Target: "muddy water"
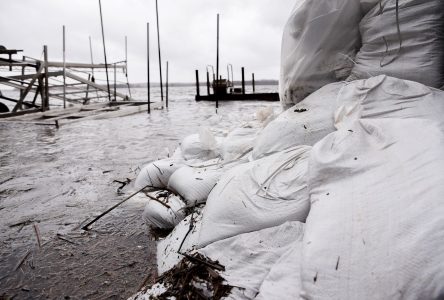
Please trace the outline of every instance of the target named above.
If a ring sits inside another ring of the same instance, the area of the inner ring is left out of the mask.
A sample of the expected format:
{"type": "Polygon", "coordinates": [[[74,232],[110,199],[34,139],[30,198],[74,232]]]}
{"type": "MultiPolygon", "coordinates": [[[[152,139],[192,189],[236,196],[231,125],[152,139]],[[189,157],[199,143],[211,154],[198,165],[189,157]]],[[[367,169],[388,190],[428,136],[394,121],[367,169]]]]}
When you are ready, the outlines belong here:
{"type": "MultiPolygon", "coordinates": [[[[213,103],[193,102],[194,88],[170,88],[170,106],[168,110],[154,110],[150,116],[144,113],[131,116],[104,120],[81,121],[58,128],[16,123],[0,123],[0,299],[16,296],[16,298],[124,298],[134,293],[145,278],[149,282],[155,275],[155,244],[148,235],[140,217],[144,204],[131,199],[96,224],[91,232],[85,232],[79,229],[81,224],[126,197],[117,193],[118,184],[114,180],[133,179],[144,164],[173,151],[184,136],[196,132],[200,126],[209,126],[224,131],[252,118],[257,110],[272,105],[276,112],[280,108],[278,103],[256,102],[238,102],[222,103],[216,117],[213,103]],[[42,246],[38,246],[38,235],[42,246]]],[[[135,99],[145,99],[145,89],[132,89],[135,99]]],[[[258,91],[273,91],[278,87],[258,87],[258,91]]],[[[153,99],[158,100],[158,91],[154,91],[153,99]]],[[[127,193],[131,186],[122,190],[127,193]]]]}

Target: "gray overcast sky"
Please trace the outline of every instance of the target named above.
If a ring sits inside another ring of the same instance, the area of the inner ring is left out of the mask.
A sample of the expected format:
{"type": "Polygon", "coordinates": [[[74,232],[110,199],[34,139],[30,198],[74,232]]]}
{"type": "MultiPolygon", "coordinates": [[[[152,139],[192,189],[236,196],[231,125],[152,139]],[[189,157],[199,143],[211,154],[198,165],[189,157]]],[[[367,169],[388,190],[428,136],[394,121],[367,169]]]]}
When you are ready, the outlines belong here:
{"type": "MultiPolygon", "coordinates": [[[[235,80],[240,78],[240,67],[245,65],[247,74],[255,71],[257,79],[278,79],[279,73],[280,49],[283,27],[296,0],[159,0],[162,61],[170,61],[170,82],[194,82],[194,71],[197,67],[203,73],[207,64],[216,65],[216,13],[221,13],[221,72],[226,77],[226,63],[233,64],[235,71],[235,80]]],[[[43,44],[48,44],[50,60],[62,60],[62,25],[66,25],[67,35],[67,61],[90,62],[88,35],[92,37],[95,62],[104,62],[101,38],[98,0],[0,0],[0,44],[13,49],[23,49],[28,56],[41,57],[43,44]]],[[[128,36],[129,77],[131,82],[146,82],[146,23],[150,21],[151,47],[151,81],[158,81],[157,46],[155,8],[155,0],[102,0],[108,60],[115,61],[124,59],[124,36],[128,36]]]]}

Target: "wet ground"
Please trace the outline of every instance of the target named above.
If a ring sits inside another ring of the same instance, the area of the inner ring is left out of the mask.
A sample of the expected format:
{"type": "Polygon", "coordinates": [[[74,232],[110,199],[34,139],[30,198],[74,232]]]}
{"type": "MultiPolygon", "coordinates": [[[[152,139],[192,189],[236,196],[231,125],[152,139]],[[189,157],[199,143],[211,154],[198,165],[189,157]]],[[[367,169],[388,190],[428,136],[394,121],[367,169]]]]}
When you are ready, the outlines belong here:
{"type": "MultiPolygon", "coordinates": [[[[170,109],[161,111],[156,109],[151,115],[141,114],[108,120],[81,121],[58,128],[16,123],[0,123],[0,298],[29,299],[49,298],[54,299],[124,299],[135,293],[143,283],[151,282],[156,274],[155,244],[140,217],[145,204],[134,200],[129,200],[95,224],[89,232],[81,230],[81,225],[123,199],[131,192],[131,185],[123,189],[123,193],[116,192],[119,186],[114,180],[124,181],[135,178],[141,166],[173,151],[184,136],[196,132],[201,125],[215,127],[223,131],[252,117],[258,109],[272,105],[278,111],[279,103],[253,102],[242,102],[222,103],[217,117],[212,103],[194,103],[193,98],[194,88],[171,88],[170,93],[170,109]]],[[[144,99],[145,90],[133,90],[135,98],[144,99]]],[[[276,90],[276,87],[258,87],[259,91],[276,90]]]]}

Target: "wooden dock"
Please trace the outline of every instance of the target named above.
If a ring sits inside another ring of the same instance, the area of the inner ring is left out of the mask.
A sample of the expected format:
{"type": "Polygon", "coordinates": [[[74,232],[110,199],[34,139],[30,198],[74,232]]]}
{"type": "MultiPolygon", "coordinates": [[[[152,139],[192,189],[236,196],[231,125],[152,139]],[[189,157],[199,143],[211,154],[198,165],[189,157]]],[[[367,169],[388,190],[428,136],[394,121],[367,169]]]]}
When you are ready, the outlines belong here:
{"type": "Polygon", "coordinates": [[[228,93],[226,94],[222,94],[196,95],[195,98],[196,101],[251,101],[279,101],[279,93],[258,93],[232,94],[228,93]]]}
{"type": "MultiPolygon", "coordinates": [[[[129,101],[118,101],[116,102],[110,102],[98,103],[87,105],[79,105],[65,109],[61,108],[58,108],[43,112],[33,109],[32,113],[19,115],[7,114],[0,114],[0,122],[13,122],[30,124],[54,126],[58,127],[64,125],[80,121],[91,120],[97,120],[121,117],[135,114],[147,111],[147,102],[129,101]]],[[[161,103],[156,103],[153,107],[153,103],[150,104],[153,109],[161,109],[161,103]]]]}

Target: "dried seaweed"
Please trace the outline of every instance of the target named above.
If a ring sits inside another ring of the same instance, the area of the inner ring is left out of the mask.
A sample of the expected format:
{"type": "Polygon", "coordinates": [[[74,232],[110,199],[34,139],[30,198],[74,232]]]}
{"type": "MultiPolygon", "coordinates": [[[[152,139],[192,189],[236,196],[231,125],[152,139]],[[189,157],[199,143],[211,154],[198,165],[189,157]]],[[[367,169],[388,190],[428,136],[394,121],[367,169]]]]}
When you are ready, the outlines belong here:
{"type": "Polygon", "coordinates": [[[190,255],[186,253],[183,260],[172,269],[158,278],[156,282],[164,285],[167,289],[164,293],[156,298],[160,300],[174,297],[179,300],[198,299],[213,299],[218,300],[228,296],[233,286],[227,285],[223,277],[217,272],[225,270],[225,267],[221,265],[217,261],[213,261],[198,253],[190,255]]]}

